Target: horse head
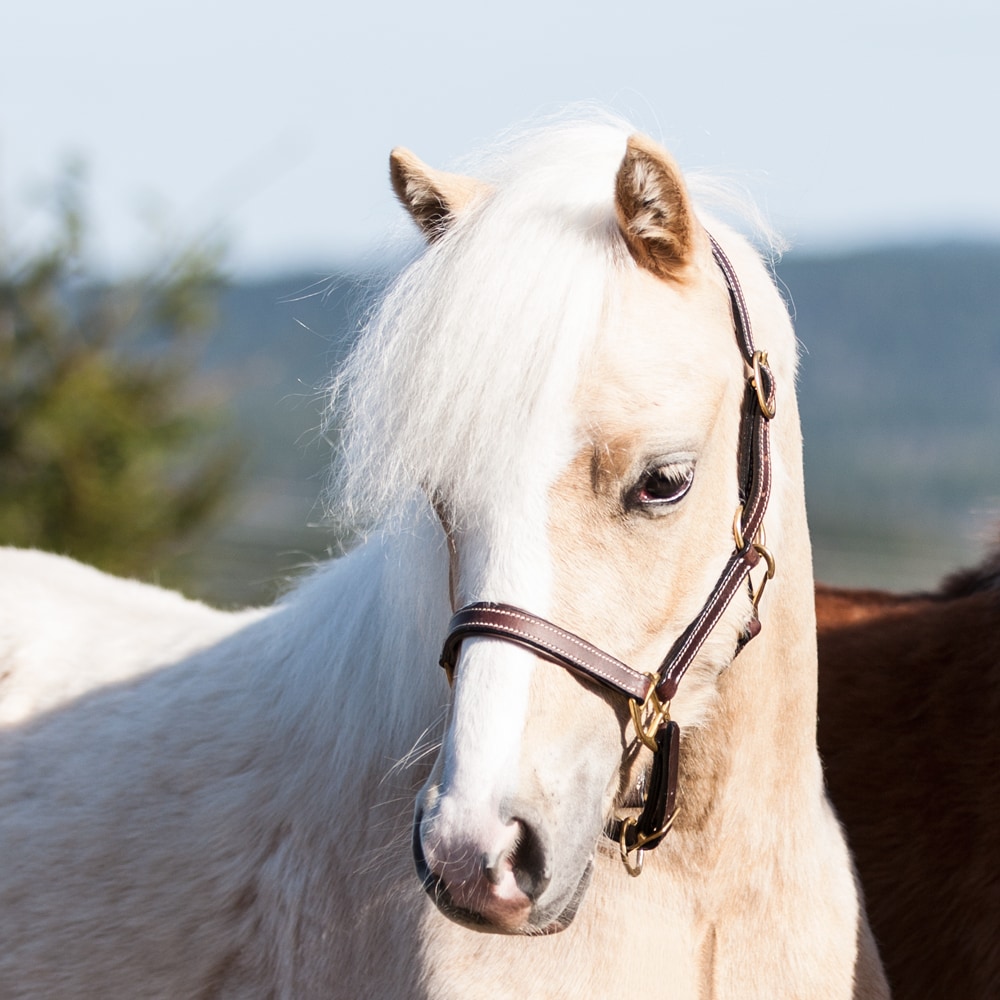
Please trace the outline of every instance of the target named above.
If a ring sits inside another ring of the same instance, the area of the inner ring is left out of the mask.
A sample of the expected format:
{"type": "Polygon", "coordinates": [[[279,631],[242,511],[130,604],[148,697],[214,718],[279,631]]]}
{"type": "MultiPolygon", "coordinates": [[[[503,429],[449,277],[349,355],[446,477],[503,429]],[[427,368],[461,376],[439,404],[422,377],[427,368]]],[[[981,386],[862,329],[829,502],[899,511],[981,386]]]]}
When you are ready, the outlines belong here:
{"type": "MultiPolygon", "coordinates": [[[[450,553],[452,606],[491,601],[526,609],[644,675],[656,673],[666,652],[701,608],[734,550],[734,515],[740,495],[738,456],[748,369],[735,340],[731,292],[677,166],[666,152],[644,137],[567,131],[500,157],[501,167],[483,181],[430,169],[405,149],[391,154],[391,177],[397,194],[427,238],[428,248],[403,276],[369,331],[389,378],[355,373],[369,388],[355,395],[368,431],[346,433],[382,443],[360,464],[369,492],[379,477],[415,483],[436,513],[450,553]]],[[[627,697],[523,644],[474,633],[459,643],[444,740],[416,806],[412,844],[419,873],[441,911],[468,925],[503,933],[538,934],[566,928],[582,901],[599,848],[619,812],[642,801],[651,755],[636,739],[627,697]]],[[[668,710],[683,729],[700,726],[710,714],[717,685],[756,615],[749,588],[740,587],[706,636],[668,710]]],[[[750,309],[782,328],[774,370],[791,385],[795,354],[784,309],[754,251],[727,230],[716,232],[749,280],[750,309]]]]}

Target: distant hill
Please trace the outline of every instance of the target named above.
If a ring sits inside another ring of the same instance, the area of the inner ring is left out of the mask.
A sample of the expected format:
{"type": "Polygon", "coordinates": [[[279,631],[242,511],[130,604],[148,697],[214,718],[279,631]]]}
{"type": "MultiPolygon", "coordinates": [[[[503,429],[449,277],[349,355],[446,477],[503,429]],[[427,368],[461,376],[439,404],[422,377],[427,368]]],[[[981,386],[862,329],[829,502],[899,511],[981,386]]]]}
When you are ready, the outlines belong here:
{"type": "Polygon", "coordinates": [[[888,248],[828,257],[787,257],[777,268],[793,307],[797,332],[803,346],[799,391],[804,433],[808,500],[819,574],[828,579],[905,587],[928,585],[958,562],[976,558],[987,537],[997,537],[1000,524],[1000,310],[995,297],[1000,284],[1000,245],[953,244],[888,248]]]}
{"type": "MultiPolygon", "coordinates": [[[[887,248],[825,257],[787,256],[776,269],[792,307],[802,348],[799,393],[805,439],[807,489],[819,576],[837,582],[908,587],[928,586],[947,570],[976,557],[987,534],[1000,520],[1000,310],[994,300],[1000,281],[1000,245],[954,244],[887,248]]],[[[203,579],[202,594],[223,602],[269,601],[285,576],[337,544],[316,503],[331,455],[316,431],[322,421],[322,386],[352,338],[367,293],[375,282],[347,272],[332,276],[294,275],[229,287],[223,296],[217,329],[203,356],[206,374],[231,386],[234,414],[250,445],[244,492],[225,522],[160,572],[169,584],[180,566],[203,579]]]]}

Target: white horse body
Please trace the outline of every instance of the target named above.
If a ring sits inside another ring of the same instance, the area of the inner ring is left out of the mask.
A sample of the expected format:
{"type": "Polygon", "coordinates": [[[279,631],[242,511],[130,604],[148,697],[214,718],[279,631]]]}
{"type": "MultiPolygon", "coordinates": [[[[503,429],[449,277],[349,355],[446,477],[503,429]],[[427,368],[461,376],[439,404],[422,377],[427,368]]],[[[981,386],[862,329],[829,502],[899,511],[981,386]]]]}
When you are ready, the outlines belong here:
{"type": "MultiPolygon", "coordinates": [[[[445,685],[416,685],[404,703],[393,705],[390,667],[404,647],[433,658],[434,636],[412,577],[359,572],[359,562],[397,562],[398,552],[373,542],[301,586],[294,599],[265,612],[226,614],[36,553],[4,552],[2,570],[30,580],[29,563],[44,578],[47,602],[73,608],[75,632],[65,622],[58,637],[62,669],[76,699],[51,699],[53,641],[39,644],[31,605],[19,609],[23,642],[8,623],[5,638],[7,679],[24,706],[34,677],[45,687],[46,710],[0,734],[4,863],[0,877],[0,995],[7,997],[357,996],[372,973],[364,962],[351,979],[348,955],[357,949],[357,923],[369,920],[383,890],[417,903],[423,898],[409,859],[407,828],[412,810],[412,778],[408,803],[385,775],[441,713],[445,685]],[[385,621],[371,603],[403,600],[413,627],[385,621]],[[155,635],[149,633],[149,607],[159,604],[155,635]],[[132,637],[132,658],[121,659],[122,637],[132,637]],[[82,575],[89,586],[85,597],[77,585],[82,575]]],[[[439,628],[447,621],[447,605],[435,609],[439,628]]]]}
{"type": "MultiPolygon", "coordinates": [[[[673,710],[684,731],[678,823],[633,880],[600,829],[637,777],[620,763],[629,741],[622,705],[522,649],[479,638],[465,644],[453,696],[435,665],[454,599],[513,600],[550,615],[646,670],[702,602],[730,547],[737,406],[744,378],[721,282],[708,263],[683,280],[653,278],[628,260],[615,230],[611,195],[581,197],[549,167],[572,212],[515,216],[507,232],[539,219],[538,257],[529,256],[531,232],[495,279],[462,287],[448,267],[477,253],[475,240],[431,250],[421,277],[439,281],[418,335],[380,392],[351,388],[355,417],[374,413],[370,441],[346,445],[361,505],[394,509],[393,526],[341,560],[318,570],[273,609],[227,614],[37,554],[4,554],[0,698],[0,719],[0,995],[7,997],[254,997],[613,998],[626,991],[673,998],[886,997],[841,831],[826,802],[815,744],[816,650],[798,424],[792,391],[796,348],[786,313],[756,255],[733,234],[718,233],[736,266],[783,392],[774,430],[776,475],[767,538],[782,564],[762,603],[763,632],[729,665],[750,601],[735,601],[682,686],[673,710]],[[578,512],[612,467],[643,434],[642,421],[655,423],[655,452],[699,473],[689,503],[654,521],[578,512]],[[466,914],[504,934],[480,933],[443,917],[414,876],[410,840],[443,875],[466,914]],[[532,277],[583,229],[585,247],[558,272],[574,295],[561,299],[532,277]],[[495,317],[494,344],[451,342],[444,288],[456,293],[455,324],[495,317]],[[476,840],[510,836],[491,888],[482,883],[476,840]],[[545,870],[530,884],[521,867],[529,827],[545,870]],[[664,342],[628,341],[629,330],[663,326],[664,342]],[[513,321],[534,295],[536,331],[513,321]],[[705,342],[689,357],[685,344],[703,327],[705,342]],[[616,331],[611,352],[598,329],[605,323],[616,331]],[[642,571],[651,583],[637,592],[630,577],[642,571]],[[510,413],[490,409],[508,390],[510,413]],[[423,440],[423,465],[406,466],[423,440]],[[555,920],[562,933],[533,938],[555,920]],[[418,496],[429,494],[446,528],[418,496]]],[[[405,162],[404,200],[435,238],[464,211],[488,228],[477,186],[405,162]]],[[[600,129],[594,144],[614,170],[626,137],[600,129]]],[[[400,347],[375,324],[370,339],[381,357],[400,347]]]]}

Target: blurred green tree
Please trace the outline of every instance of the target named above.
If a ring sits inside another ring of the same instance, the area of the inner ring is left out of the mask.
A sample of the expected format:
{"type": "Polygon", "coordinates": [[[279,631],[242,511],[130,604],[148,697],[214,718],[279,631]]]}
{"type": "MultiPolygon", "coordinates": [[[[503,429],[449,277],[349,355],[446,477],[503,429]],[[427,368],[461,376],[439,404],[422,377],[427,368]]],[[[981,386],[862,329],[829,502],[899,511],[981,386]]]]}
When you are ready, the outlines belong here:
{"type": "Polygon", "coordinates": [[[162,263],[137,277],[111,283],[99,280],[87,260],[84,175],[78,166],[67,168],[54,188],[52,234],[45,248],[19,254],[8,247],[0,232],[0,543],[59,551],[113,572],[150,577],[160,560],[215,513],[230,494],[242,454],[224,425],[222,400],[195,377],[198,349],[211,325],[220,284],[220,247],[192,245],[162,256],[162,263]]]}

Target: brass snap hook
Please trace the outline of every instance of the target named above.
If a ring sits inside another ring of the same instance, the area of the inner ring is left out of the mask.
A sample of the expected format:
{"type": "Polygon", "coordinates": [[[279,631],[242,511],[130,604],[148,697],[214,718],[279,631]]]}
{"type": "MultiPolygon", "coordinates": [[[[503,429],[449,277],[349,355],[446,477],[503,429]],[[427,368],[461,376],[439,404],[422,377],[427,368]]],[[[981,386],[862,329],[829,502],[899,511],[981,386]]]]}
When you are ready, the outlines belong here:
{"type": "Polygon", "coordinates": [[[776,566],[774,558],[769,549],[761,541],[755,541],[752,546],[765,561],[766,565],[766,572],[752,596],[752,604],[755,615],[758,611],[759,603],[767,582],[773,578],[775,574],[776,566]]]}
{"type": "MultiPolygon", "coordinates": [[[[776,564],[773,555],[766,545],[766,536],[763,524],[761,524],[751,545],[751,546],[766,563],[766,573],[752,594],[752,604],[756,615],[766,583],[774,577],[776,569],[776,564]]],[[[744,508],[742,504],[737,507],[734,517],[733,526],[733,533],[738,552],[742,552],[745,547],[745,538],[742,531],[742,520],[744,508]]]]}

